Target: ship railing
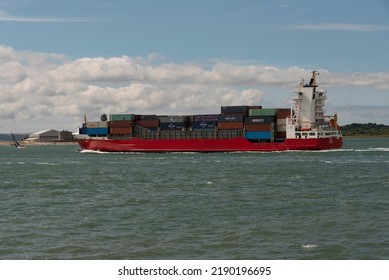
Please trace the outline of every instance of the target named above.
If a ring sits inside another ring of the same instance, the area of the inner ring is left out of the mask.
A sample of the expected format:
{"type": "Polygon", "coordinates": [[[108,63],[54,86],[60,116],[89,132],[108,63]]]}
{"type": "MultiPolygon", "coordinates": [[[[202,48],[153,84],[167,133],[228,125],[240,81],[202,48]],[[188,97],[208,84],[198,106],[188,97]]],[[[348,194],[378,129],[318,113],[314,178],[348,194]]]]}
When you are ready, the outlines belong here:
{"type": "Polygon", "coordinates": [[[341,137],[341,133],[337,130],[327,130],[329,131],[320,132],[321,134],[319,135],[323,137],[321,138],[336,137],[341,137]]]}
{"type": "Polygon", "coordinates": [[[166,139],[170,140],[179,139],[189,139],[189,137],[186,132],[187,131],[177,130],[161,130],[156,134],[158,135],[158,139],[166,139]]]}
{"type": "Polygon", "coordinates": [[[132,139],[133,137],[132,135],[128,134],[121,134],[119,135],[115,134],[111,134],[106,138],[110,139],[121,140],[125,140],[132,139]]]}
{"type": "Polygon", "coordinates": [[[137,127],[135,136],[144,139],[163,139],[167,140],[184,139],[229,139],[239,137],[244,137],[244,132],[242,129],[238,130],[219,130],[215,129],[209,130],[164,130],[157,129],[156,131],[151,131],[146,129],[142,127],[137,127]]]}
{"type": "Polygon", "coordinates": [[[319,138],[318,135],[317,131],[296,131],[295,134],[295,138],[300,138],[298,139],[305,138],[319,138]]]}
{"type": "Polygon", "coordinates": [[[339,131],[335,130],[321,130],[319,131],[315,130],[313,131],[296,131],[295,134],[295,138],[329,138],[333,137],[337,138],[341,137],[341,133],[339,131]]]}
{"type": "Polygon", "coordinates": [[[193,130],[191,131],[190,132],[190,139],[215,139],[218,137],[218,133],[217,130],[193,130]]]}
{"type": "Polygon", "coordinates": [[[244,135],[244,134],[243,130],[219,130],[218,133],[218,138],[227,139],[229,139],[239,137],[243,137],[244,135]]]}

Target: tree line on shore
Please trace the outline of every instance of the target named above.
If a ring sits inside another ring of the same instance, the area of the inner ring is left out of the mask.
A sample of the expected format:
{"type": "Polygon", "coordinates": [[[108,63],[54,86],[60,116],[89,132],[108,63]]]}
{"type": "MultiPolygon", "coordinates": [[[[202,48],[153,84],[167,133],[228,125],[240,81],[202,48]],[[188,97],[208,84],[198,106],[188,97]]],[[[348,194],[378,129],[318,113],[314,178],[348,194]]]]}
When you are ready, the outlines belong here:
{"type": "Polygon", "coordinates": [[[351,123],[353,124],[349,124],[342,126],[341,127],[341,131],[343,136],[389,136],[389,125],[380,124],[372,123],[351,123]]]}

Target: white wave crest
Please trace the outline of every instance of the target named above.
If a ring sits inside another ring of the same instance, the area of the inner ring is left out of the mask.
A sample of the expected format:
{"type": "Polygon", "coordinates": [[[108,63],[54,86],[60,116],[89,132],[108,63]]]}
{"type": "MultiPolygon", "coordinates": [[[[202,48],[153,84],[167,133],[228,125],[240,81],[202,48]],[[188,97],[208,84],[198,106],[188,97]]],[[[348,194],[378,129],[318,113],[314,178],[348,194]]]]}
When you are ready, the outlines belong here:
{"type": "Polygon", "coordinates": [[[47,162],[38,162],[34,164],[41,165],[47,165],[54,166],[58,164],[47,162]]]}
{"type": "Polygon", "coordinates": [[[302,247],[305,249],[314,249],[318,247],[318,245],[314,244],[308,244],[304,245],[303,243],[302,247]]]}
{"type": "Polygon", "coordinates": [[[389,152],[389,148],[387,147],[377,147],[373,148],[359,149],[357,149],[354,151],[361,152],[389,152]]]}
{"type": "Polygon", "coordinates": [[[83,149],[84,150],[79,150],[79,153],[88,153],[103,154],[108,154],[111,152],[107,152],[95,150],[91,150],[83,149]]]}

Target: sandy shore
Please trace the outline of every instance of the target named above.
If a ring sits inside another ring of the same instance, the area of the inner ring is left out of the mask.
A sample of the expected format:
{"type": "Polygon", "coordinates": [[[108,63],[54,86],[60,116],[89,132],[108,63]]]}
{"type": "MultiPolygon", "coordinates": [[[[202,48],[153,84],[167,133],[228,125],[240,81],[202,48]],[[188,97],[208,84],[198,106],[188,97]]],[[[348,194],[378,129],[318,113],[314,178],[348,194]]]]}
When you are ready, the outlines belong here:
{"type": "MultiPolygon", "coordinates": [[[[19,143],[25,146],[56,146],[73,145],[78,145],[78,143],[76,142],[31,142],[21,141],[19,143]]],[[[9,142],[5,141],[4,142],[0,142],[0,146],[12,146],[13,144],[13,142],[7,141],[9,142]]]]}

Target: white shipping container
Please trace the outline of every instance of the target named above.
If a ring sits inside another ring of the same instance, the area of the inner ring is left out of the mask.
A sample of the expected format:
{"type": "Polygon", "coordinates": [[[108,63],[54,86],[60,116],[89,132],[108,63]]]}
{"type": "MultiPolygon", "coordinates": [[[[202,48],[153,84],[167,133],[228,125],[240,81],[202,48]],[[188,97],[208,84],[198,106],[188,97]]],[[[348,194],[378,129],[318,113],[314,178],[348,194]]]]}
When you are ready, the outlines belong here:
{"type": "Polygon", "coordinates": [[[277,131],[280,132],[286,132],[286,125],[277,125],[277,131]]]}
{"type": "Polygon", "coordinates": [[[89,128],[107,128],[108,126],[108,122],[98,121],[91,121],[93,122],[87,122],[86,124],[88,129],[89,128]]]}

